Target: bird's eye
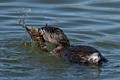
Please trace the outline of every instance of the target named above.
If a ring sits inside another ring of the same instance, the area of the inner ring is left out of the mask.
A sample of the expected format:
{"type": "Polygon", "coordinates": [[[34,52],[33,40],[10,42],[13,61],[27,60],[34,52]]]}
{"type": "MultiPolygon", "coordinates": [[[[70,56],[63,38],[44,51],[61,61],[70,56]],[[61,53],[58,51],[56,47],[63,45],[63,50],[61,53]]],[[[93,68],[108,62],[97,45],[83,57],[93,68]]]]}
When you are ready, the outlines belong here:
{"type": "Polygon", "coordinates": [[[45,34],[45,30],[41,29],[40,31],[42,35],[45,34]]]}

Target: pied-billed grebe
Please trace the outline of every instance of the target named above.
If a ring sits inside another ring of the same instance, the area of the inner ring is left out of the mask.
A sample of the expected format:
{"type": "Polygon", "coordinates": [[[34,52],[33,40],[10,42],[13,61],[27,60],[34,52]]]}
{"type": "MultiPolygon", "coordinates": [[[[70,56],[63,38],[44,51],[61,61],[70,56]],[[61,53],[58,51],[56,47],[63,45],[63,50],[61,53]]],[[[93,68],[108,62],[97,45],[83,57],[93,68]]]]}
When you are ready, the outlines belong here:
{"type": "Polygon", "coordinates": [[[59,28],[48,26],[47,25],[41,28],[35,29],[36,28],[28,29],[24,23],[22,24],[21,25],[21,20],[19,23],[22,27],[26,29],[26,30],[30,35],[33,40],[37,42],[37,44],[41,46],[43,51],[48,51],[45,44],[45,41],[47,41],[52,44],[56,46],[55,47],[52,51],[52,55],[53,53],[54,55],[59,57],[66,61],[74,63],[89,63],[93,64],[98,65],[104,62],[107,62],[108,60],[102,56],[100,52],[96,49],[92,47],[83,45],[74,46],[70,46],[70,43],[67,37],[61,29],[59,28]]]}
{"type": "Polygon", "coordinates": [[[83,45],[74,46],[70,46],[70,45],[69,41],[67,37],[64,33],[60,28],[57,28],[45,25],[47,26],[40,28],[40,30],[39,31],[45,40],[45,41],[49,41],[48,42],[53,44],[57,46],[53,49],[52,53],[57,56],[58,56],[64,60],[75,63],[86,63],[97,64],[97,65],[103,62],[107,62],[108,60],[102,56],[100,52],[96,49],[92,47],[83,45]]]}

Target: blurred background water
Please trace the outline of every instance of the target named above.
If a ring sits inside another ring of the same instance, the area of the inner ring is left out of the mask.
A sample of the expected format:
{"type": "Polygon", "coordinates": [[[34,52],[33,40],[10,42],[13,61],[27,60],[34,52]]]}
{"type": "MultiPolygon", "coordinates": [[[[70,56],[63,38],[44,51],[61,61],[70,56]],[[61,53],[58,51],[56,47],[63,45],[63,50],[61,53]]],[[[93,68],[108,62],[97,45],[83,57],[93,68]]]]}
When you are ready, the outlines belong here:
{"type": "Polygon", "coordinates": [[[0,80],[68,80],[120,80],[120,25],[120,1],[118,0],[0,0],[0,80]],[[22,27],[20,27],[18,23],[20,19],[24,18],[25,16],[26,18],[26,22],[27,26],[39,28],[44,26],[47,22],[49,26],[56,26],[62,29],[68,37],[72,45],[76,45],[80,44],[89,45],[94,47],[98,49],[109,61],[108,63],[100,67],[88,66],[76,64],[72,65],[73,64],[67,64],[55,57],[49,55],[49,53],[42,52],[37,46],[33,44],[29,36],[22,27]]]}

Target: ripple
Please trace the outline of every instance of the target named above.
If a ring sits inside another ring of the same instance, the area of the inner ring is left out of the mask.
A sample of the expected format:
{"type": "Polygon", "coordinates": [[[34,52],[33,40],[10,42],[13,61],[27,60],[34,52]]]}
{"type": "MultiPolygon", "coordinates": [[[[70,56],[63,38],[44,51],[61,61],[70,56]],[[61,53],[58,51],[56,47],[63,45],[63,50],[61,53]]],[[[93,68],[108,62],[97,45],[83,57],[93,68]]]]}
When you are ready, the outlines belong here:
{"type": "MultiPolygon", "coordinates": [[[[36,0],[34,1],[30,1],[33,2],[37,3],[50,4],[65,4],[76,3],[80,1],[78,0],[70,0],[72,1],[68,0],[56,0],[58,1],[52,0],[47,1],[49,0],[39,0],[41,1],[36,0]]],[[[80,0],[83,1],[85,0],[80,0]]]]}
{"type": "Polygon", "coordinates": [[[109,8],[119,8],[120,3],[119,2],[118,0],[116,1],[111,0],[113,1],[104,1],[106,2],[102,1],[99,1],[95,0],[97,1],[90,4],[88,5],[98,7],[102,7],[106,8],[104,7],[109,8]]]}
{"type": "Polygon", "coordinates": [[[94,42],[94,44],[99,46],[111,49],[115,49],[115,48],[119,49],[120,47],[120,45],[116,42],[111,42],[113,41],[109,42],[111,41],[107,41],[105,42],[94,42]]]}
{"type": "Polygon", "coordinates": [[[119,4],[120,6],[119,0],[23,0],[17,0],[11,1],[4,0],[0,1],[0,9],[1,7],[0,14],[0,20],[1,24],[0,31],[0,73],[1,79],[14,79],[28,80],[51,79],[60,79],[64,80],[68,79],[75,80],[84,79],[88,79],[91,77],[92,80],[100,79],[108,79],[110,80],[119,79],[119,65],[120,59],[119,61],[120,54],[119,56],[120,42],[120,19],[119,15],[120,13],[119,4]],[[74,66],[70,64],[66,64],[57,58],[50,56],[49,53],[45,53],[43,52],[30,41],[30,37],[26,37],[29,35],[25,35],[25,30],[18,25],[18,21],[24,17],[25,14],[26,16],[26,25],[29,27],[41,27],[45,25],[47,23],[51,26],[55,26],[61,28],[69,38],[71,43],[71,44],[76,45],[80,44],[91,45],[99,49],[99,50],[103,55],[109,59],[109,62],[104,66],[100,67],[100,71],[94,67],[92,67],[77,65],[74,66]]]}
{"type": "Polygon", "coordinates": [[[0,71],[3,75],[0,76],[5,77],[21,77],[32,76],[28,73],[22,72],[18,72],[10,70],[8,70],[2,69],[4,70],[0,70],[0,71]]]}
{"type": "Polygon", "coordinates": [[[105,30],[100,31],[107,34],[119,34],[120,32],[120,27],[116,28],[113,28],[105,30]]]}
{"type": "Polygon", "coordinates": [[[71,6],[70,5],[68,6],[60,6],[53,8],[55,10],[60,12],[60,11],[64,12],[62,11],[67,12],[86,12],[91,10],[87,9],[86,9],[80,6],[73,6],[75,5],[71,6]]]}

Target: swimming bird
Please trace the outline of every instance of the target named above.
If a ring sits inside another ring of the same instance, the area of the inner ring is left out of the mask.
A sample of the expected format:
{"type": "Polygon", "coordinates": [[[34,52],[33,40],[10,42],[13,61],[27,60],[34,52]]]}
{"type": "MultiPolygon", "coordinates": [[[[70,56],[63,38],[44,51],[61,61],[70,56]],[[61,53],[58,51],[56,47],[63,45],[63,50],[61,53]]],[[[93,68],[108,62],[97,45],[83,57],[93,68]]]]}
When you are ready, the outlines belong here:
{"type": "Polygon", "coordinates": [[[83,45],[71,46],[68,38],[63,31],[59,28],[53,27],[47,25],[41,28],[39,28],[39,31],[40,33],[43,37],[45,41],[47,41],[52,44],[56,46],[52,51],[52,55],[53,53],[56,57],[57,56],[66,61],[74,63],[88,63],[98,65],[104,62],[105,62],[109,61],[104,57],[101,54],[98,50],[90,46],[83,45]]]}
{"type": "Polygon", "coordinates": [[[49,26],[46,24],[47,25],[41,28],[31,28],[31,29],[26,26],[23,20],[23,24],[22,21],[19,21],[19,23],[22,27],[26,29],[26,30],[29,34],[33,40],[34,42],[35,40],[40,47],[41,45],[41,49],[44,51],[48,51],[47,46],[46,48],[45,41],[46,41],[54,45],[55,45],[55,47],[52,51],[51,53],[56,56],[68,62],[75,63],[86,63],[84,64],[88,63],[98,65],[100,64],[109,61],[104,57],[102,56],[100,52],[96,49],[90,46],[82,45],[78,45],[74,46],[70,45],[70,43],[68,37],[66,35],[60,28],[54,27],[49,26]]]}

